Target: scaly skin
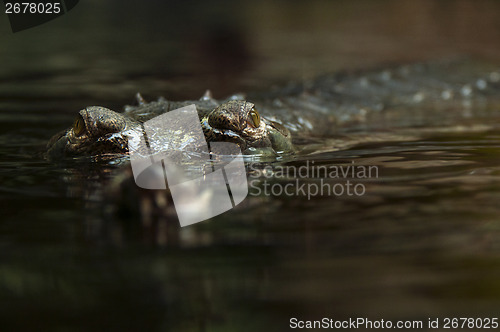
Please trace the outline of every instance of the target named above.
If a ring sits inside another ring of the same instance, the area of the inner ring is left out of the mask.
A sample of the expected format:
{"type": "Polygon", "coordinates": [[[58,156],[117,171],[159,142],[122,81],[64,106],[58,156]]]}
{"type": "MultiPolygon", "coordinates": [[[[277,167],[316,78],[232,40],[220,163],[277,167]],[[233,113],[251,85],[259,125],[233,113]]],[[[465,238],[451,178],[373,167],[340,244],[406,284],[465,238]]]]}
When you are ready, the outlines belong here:
{"type": "Polygon", "coordinates": [[[121,154],[127,153],[128,149],[127,143],[129,135],[138,135],[142,131],[139,123],[126,116],[103,107],[95,106],[90,106],[80,111],[72,127],[57,134],[51,138],[47,145],[48,149],[47,154],[52,158],[61,157],[65,155],[77,156],[84,155],[121,154]],[[79,123],[79,129],[76,127],[79,123]]]}
{"type": "Polygon", "coordinates": [[[290,132],[279,123],[262,118],[254,108],[254,104],[241,100],[232,100],[220,104],[213,99],[206,97],[198,101],[172,102],[161,99],[155,102],[147,103],[138,95],[139,107],[127,106],[124,113],[118,113],[103,107],[91,106],[80,111],[72,127],[54,136],[48,143],[48,156],[52,159],[68,155],[73,156],[85,155],[100,156],[110,156],[128,154],[128,138],[143,136],[142,123],[154,117],[184,106],[196,104],[201,123],[207,142],[232,142],[238,145],[245,154],[272,154],[293,151],[290,132]]]}
{"type": "Polygon", "coordinates": [[[252,152],[261,151],[271,148],[276,152],[289,152],[293,150],[291,142],[291,134],[287,129],[278,123],[261,117],[256,112],[253,103],[242,101],[230,101],[220,105],[211,112],[202,117],[201,121],[203,130],[207,141],[212,142],[223,141],[236,143],[244,151],[252,152]],[[259,118],[257,125],[252,117],[252,113],[259,118]]]}
{"type": "Polygon", "coordinates": [[[260,124],[252,124],[253,103],[243,101],[241,97],[233,97],[221,103],[208,95],[197,101],[174,102],[163,99],[148,104],[139,96],[139,105],[126,107],[124,113],[116,113],[101,107],[90,107],[80,112],[87,131],[77,135],[72,128],[57,135],[48,143],[48,156],[58,157],[62,155],[103,155],[109,153],[127,154],[127,140],[132,135],[142,135],[141,123],[161,114],[195,103],[207,141],[225,141],[237,143],[245,153],[271,154],[276,153],[290,153],[293,149],[289,130],[293,132],[296,142],[313,137],[329,137],[358,130],[366,131],[419,126],[449,126],[468,118],[491,116],[500,109],[500,68],[496,65],[466,61],[444,61],[391,67],[378,70],[339,73],[320,77],[313,80],[293,83],[251,94],[246,97],[257,104],[261,117],[260,124]]]}

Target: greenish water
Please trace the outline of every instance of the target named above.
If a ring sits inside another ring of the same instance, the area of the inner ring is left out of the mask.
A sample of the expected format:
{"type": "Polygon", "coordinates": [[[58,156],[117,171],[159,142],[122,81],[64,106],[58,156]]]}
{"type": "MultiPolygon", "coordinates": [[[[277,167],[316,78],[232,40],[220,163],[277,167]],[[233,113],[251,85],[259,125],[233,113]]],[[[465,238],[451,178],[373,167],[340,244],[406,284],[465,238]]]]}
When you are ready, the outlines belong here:
{"type": "MultiPolygon", "coordinates": [[[[310,2],[238,2],[233,4],[188,2],[184,5],[154,1],[146,4],[87,1],[54,22],[20,33],[10,34],[6,20],[0,30],[0,198],[2,209],[0,224],[0,316],[1,331],[170,331],[222,331],[289,330],[289,319],[354,318],[421,320],[449,317],[497,317],[500,304],[500,140],[497,111],[445,128],[396,128],[375,133],[359,130],[351,134],[379,139],[353,141],[334,152],[332,146],[340,137],[317,137],[307,152],[292,160],[258,164],[257,169],[307,165],[377,165],[379,177],[363,180],[367,192],[362,196],[249,196],[240,207],[203,223],[180,229],[176,218],[157,218],[149,225],[138,215],[115,215],[111,209],[113,200],[104,189],[121,165],[76,162],[50,163],[43,158],[44,145],[51,135],[71,124],[77,111],[88,105],[101,105],[120,110],[139,90],[149,99],[162,95],[172,99],[195,98],[210,88],[218,98],[240,90],[264,89],[288,80],[299,80],[335,70],[466,54],[495,61],[500,53],[500,5],[496,2],[448,1],[415,3],[410,1],[310,2]]],[[[294,179],[269,177],[270,184],[293,183],[294,179]]],[[[307,183],[319,184],[321,179],[312,177],[307,183]]]]}

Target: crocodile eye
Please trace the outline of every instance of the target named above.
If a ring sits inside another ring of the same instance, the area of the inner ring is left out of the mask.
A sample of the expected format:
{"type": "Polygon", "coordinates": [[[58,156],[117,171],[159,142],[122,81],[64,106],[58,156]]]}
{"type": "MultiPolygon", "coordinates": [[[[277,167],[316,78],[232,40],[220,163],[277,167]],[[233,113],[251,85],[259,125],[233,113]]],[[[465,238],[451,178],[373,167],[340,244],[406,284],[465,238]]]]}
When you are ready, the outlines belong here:
{"type": "Polygon", "coordinates": [[[79,136],[83,134],[86,128],[85,129],[85,124],[83,118],[79,115],[75,120],[73,124],[73,130],[76,136],[79,136]]]}
{"type": "Polygon", "coordinates": [[[253,126],[255,128],[259,127],[260,123],[260,116],[258,112],[253,108],[250,112],[249,124],[253,126]]]}

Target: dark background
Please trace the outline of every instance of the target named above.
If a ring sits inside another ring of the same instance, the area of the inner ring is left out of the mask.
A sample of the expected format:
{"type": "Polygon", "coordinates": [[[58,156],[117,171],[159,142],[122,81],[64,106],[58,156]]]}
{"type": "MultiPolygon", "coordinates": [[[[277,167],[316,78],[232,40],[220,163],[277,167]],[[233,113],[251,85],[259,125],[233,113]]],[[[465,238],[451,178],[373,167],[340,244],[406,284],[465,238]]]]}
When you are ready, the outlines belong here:
{"type": "Polygon", "coordinates": [[[496,1],[233,1],[145,1],[90,1],[83,2],[62,17],[36,28],[13,34],[10,30],[6,16],[2,19],[0,56],[3,93],[8,89],[20,95],[38,93],[46,98],[71,99],[81,106],[91,102],[120,107],[138,91],[152,97],[162,95],[173,98],[196,98],[209,88],[219,98],[235,92],[267,88],[271,84],[288,80],[298,80],[333,71],[463,55],[496,60],[500,54],[500,33],[499,6],[496,1]],[[53,76],[55,81],[48,85],[40,81],[53,76]],[[22,85],[23,79],[30,79],[30,87],[22,85]]]}

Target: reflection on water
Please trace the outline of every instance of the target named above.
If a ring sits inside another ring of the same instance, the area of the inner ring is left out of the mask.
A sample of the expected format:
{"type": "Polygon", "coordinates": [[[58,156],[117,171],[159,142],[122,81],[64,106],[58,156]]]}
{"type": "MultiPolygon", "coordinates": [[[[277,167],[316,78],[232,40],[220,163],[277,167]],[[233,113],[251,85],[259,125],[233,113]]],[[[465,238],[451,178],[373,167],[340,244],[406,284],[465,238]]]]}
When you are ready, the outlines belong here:
{"type": "MultiPolygon", "coordinates": [[[[377,165],[379,177],[362,180],[367,192],[362,196],[251,196],[238,208],[206,222],[180,229],[172,208],[163,215],[140,215],[138,200],[127,201],[129,187],[121,187],[119,198],[107,194],[124,165],[72,160],[52,164],[42,157],[46,139],[72,122],[77,110],[89,104],[101,104],[118,109],[130,102],[138,89],[151,94],[192,98],[214,82],[216,94],[224,95],[240,88],[271,86],[272,82],[350,66],[369,66],[374,63],[452,54],[463,50],[484,56],[498,55],[498,15],[500,8],[496,2],[474,3],[466,1],[428,3],[397,1],[299,5],[244,3],[204,11],[218,18],[219,24],[212,26],[208,17],[196,13],[199,24],[183,32],[194,39],[184,44],[182,34],[173,29],[182,17],[174,19],[175,13],[194,11],[189,7],[159,13],[171,19],[161,20],[148,10],[113,12],[112,6],[95,1],[95,10],[81,3],[70,14],[36,30],[3,38],[0,55],[5,65],[0,71],[0,195],[2,206],[0,229],[0,316],[3,330],[137,330],[224,331],[287,330],[290,317],[305,319],[364,317],[375,319],[413,319],[427,321],[428,317],[496,317],[500,303],[500,206],[500,137],[495,112],[453,128],[416,128],[353,132],[347,140],[342,137],[313,137],[298,156],[287,160],[253,164],[258,169],[308,165],[377,165]],[[219,57],[222,43],[234,52],[229,69],[217,78],[227,60],[219,57]],[[220,32],[207,39],[199,28],[205,24],[220,32]],[[127,213],[117,213],[115,200],[127,203],[127,213]],[[236,20],[233,6],[246,9],[236,20]],[[145,14],[155,22],[156,26],[145,24],[145,14]],[[237,30],[226,31],[236,21],[237,30]],[[402,24],[412,16],[412,24],[402,24]],[[64,28],[59,36],[52,32],[64,28]],[[78,36],[76,44],[69,36],[78,36]],[[290,68],[304,68],[290,73],[290,68]]],[[[270,183],[292,184],[295,179],[270,177],[270,183]]],[[[309,177],[303,181],[317,185],[321,178],[309,177]]]]}
{"type": "MultiPolygon", "coordinates": [[[[180,230],[175,217],[162,227],[160,218],[146,228],[137,217],[111,218],[100,202],[102,185],[110,177],[101,169],[86,168],[82,174],[81,164],[51,165],[25,158],[18,163],[3,163],[2,174],[22,166],[22,175],[14,176],[2,184],[2,200],[9,206],[18,206],[21,199],[26,208],[7,208],[1,224],[2,263],[0,274],[3,309],[2,321],[14,324],[19,318],[6,313],[40,315],[37,321],[24,321],[24,327],[30,329],[42,323],[48,328],[72,326],[75,319],[84,330],[100,327],[129,328],[136,316],[141,318],[136,328],[201,330],[221,327],[248,331],[271,326],[283,331],[291,315],[314,319],[325,316],[350,317],[354,315],[390,319],[422,319],[455,315],[495,316],[499,301],[499,226],[500,169],[498,162],[500,136],[494,132],[442,134],[413,141],[374,143],[337,152],[328,152],[270,166],[304,166],[308,160],[324,166],[345,165],[353,161],[358,165],[377,165],[380,177],[364,180],[366,194],[361,197],[324,197],[249,196],[241,207],[214,219],[180,230]]],[[[293,179],[269,179],[285,183],[293,179]]],[[[309,183],[322,180],[310,177],[309,183]]]]}

